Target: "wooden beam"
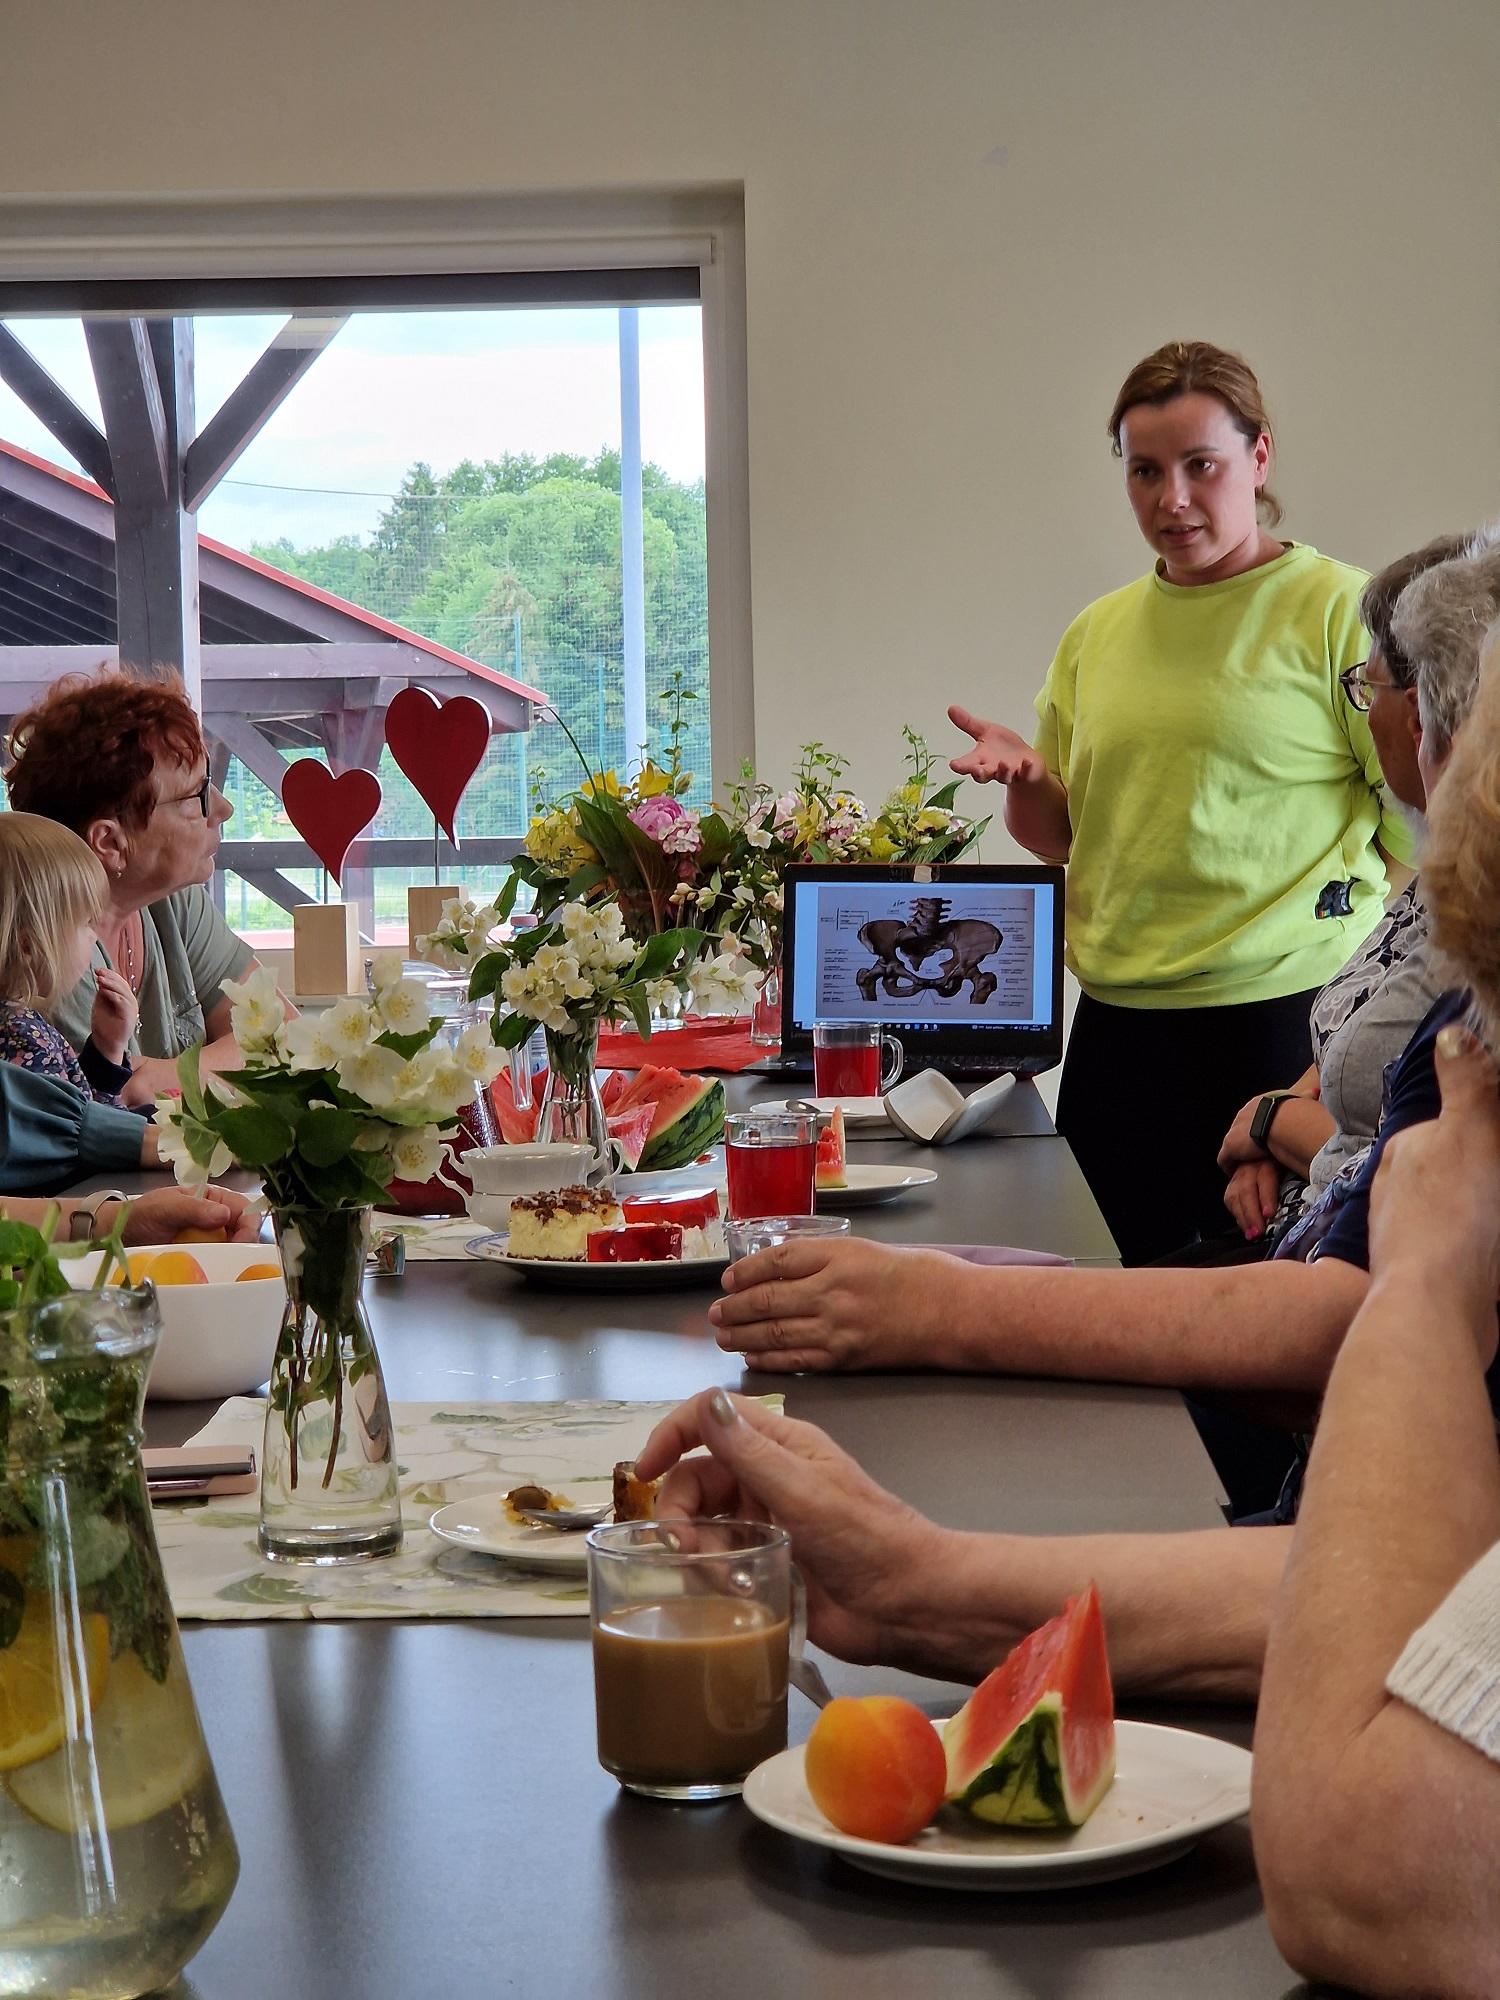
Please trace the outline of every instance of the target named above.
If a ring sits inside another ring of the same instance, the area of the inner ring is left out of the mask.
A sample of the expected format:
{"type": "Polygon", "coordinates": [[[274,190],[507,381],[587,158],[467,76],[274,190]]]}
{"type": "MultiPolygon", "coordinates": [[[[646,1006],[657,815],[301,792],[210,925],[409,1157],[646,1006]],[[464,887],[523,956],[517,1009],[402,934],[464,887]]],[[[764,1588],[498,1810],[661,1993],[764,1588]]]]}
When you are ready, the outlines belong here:
{"type": "Polygon", "coordinates": [[[161,388],[147,323],[141,318],[123,320],[84,320],[83,327],[100,399],[114,472],[117,504],[139,509],[162,505],[173,497],[167,426],[161,388]]]}
{"type": "Polygon", "coordinates": [[[183,499],[188,511],[196,511],[294,387],[347,322],[348,314],[321,317],[299,315],[291,317],[188,449],[184,458],[183,499]]]}
{"type": "Polygon", "coordinates": [[[175,319],[152,330],[144,320],[84,320],[84,329],[99,391],[114,469],[116,496],[113,521],[116,565],[119,659],[128,666],[178,677],[193,706],[201,710],[198,542],[196,525],[181,505],[182,449],[193,431],[193,332],[191,319],[175,319]]]}
{"type": "MultiPolygon", "coordinates": [[[[218,852],[218,863],[252,880],[254,872],[269,869],[304,869],[322,866],[312,847],[297,839],[223,840],[218,852]]],[[[434,844],[430,838],[385,837],[358,841],[350,850],[350,860],[359,866],[431,870],[434,844]]],[[[442,870],[506,864],[524,849],[522,836],[465,837],[461,854],[443,837],[438,842],[438,864],[442,870]]]]}
{"type": "Polygon", "coordinates": [[[0,323],[0,381],[4,382],[93,480],[113,498],[113,471],[108,440],[8,327],[0,323]]]}
{"type": "Polygon", "coordinates": [[[275,748],[248,718],[213,713],[212,709],[206,719],[206,725],[214,737],[278,798],[287,765],[275,748]]]}

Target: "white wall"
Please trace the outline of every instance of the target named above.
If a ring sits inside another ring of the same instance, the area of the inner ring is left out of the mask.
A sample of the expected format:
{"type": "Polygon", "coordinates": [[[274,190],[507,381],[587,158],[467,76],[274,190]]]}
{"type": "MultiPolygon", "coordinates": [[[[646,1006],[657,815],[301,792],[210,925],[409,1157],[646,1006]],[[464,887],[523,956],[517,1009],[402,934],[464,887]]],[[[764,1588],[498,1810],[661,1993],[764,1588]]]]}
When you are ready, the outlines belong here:
{"type": "Polygon", "coordinates": [[[1201,335],[1243,348],[1260,371],[1282,430],[1287,531],[1366,565],[1500,505],[1495,226],[1500,179],[1500,6],[1473,0],[979,0],[254,0],[51,0],[7,10],[0,64],[0,190],[91,192],[582,188],[744,182],[747,224],[754,609],[759,750],[770,774],[808,734],[847,747],[862,788],[877,794],[892,773],[901,719],[944,739],[950,696],[1023,722],[1057,634],[1079,604],[1144,566],[1101,429],[1119,378],[1162,338],[1201,335]]]}

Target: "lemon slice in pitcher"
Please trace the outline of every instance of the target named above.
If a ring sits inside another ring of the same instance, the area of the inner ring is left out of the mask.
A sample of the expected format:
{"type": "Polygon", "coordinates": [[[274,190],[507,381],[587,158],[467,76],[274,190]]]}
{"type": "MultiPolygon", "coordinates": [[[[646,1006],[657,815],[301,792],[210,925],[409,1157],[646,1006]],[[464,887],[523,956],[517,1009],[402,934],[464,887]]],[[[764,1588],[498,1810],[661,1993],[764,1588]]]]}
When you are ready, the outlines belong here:
{"type": "MultiPolygon", "coordinates": [[[[146,1672],[135,1653],[125,1652],[112,1663],[105,1700],[95,1705],[92,1720],[96,1783],[105,1826],[113,1831],[140,1824],[177,1803],[204,1774],[208,1762],[184,1670],[175,1651],[165,1682],[158,1683],[146,1672]]],[[[15,1802],[33,1818],[61,1832],[71,1832],[92,1821],[92,1798],[87,1794],[75,1802],[66,1749],[7,1774],[6,1785],[15,1802]]]]}
{"type": "MultiPolygon", "coordinates": [[[[0,1771],[11,1771],[49,1757],[65,1740],[68,1706],[77,1702],[77,1680],[70,1691],[60,1679],[50,1597],[40,1593],[27,1593],[19,1631],[10,1645],[0,1651],[0,1771]]],[[[108,1622],[102,1614],[93,1613],[82,1616],[83,1670],[90,1710],[99,1702],[110,1672],[108,1622]]]]}

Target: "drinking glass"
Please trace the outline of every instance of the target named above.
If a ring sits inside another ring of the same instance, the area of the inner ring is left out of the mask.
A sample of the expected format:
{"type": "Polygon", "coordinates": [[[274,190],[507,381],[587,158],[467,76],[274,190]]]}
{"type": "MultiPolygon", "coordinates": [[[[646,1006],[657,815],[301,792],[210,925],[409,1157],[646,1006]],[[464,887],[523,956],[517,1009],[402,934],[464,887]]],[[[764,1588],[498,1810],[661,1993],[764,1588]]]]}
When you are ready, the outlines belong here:
{"type": "Polygon", "coordinates": [[[606,1525],[587,1534],[588,1564],[599,1761],[626,1790],[675,1802],[707,1802],[737,1795],[752,1768],[786,1746],[786,1700],[793,1592],[789,1537],[780,1529],[756,1522],[651,1520],[606,1525]]]}
{"type": "Polygon", "coordinates": [[[816,1111],[768,1110],[732,1114],[725,1119],[728,1216],[734,1219],[813,1214],[818,1118],[816,1111]]]}
{"type": "Polygon", "coordinates": [[[845,1237],[851,1232],[848,1217],[816,1214],[760,1218],[726,1222],[726,1244],[731,1260],[736,1261],[788,1241],[845,1237]]]}
{"type": "Polygon", "coordinates": [[[883,1030],[877,1021],[820,1021],[813,1028],[815,1094],[821,1098],[879,1097],[900,1078],[905,1056],[899,1038],[883,1030]]]}

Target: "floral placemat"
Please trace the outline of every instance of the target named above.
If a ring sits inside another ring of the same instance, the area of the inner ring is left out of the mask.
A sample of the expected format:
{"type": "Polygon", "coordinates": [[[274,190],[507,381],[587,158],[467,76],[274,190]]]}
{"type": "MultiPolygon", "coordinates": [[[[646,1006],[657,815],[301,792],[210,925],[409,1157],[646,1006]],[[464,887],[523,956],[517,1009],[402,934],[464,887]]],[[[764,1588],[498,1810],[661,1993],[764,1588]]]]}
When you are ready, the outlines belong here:
{"type": "MultiPolygon", "coordinates": [[[[671,1402],[571,1401],[444,1405],[417,1403],[392,1405],[406,1538],[400,1555],[333,1569],[271,1564],[258,1554],[256,1496],[230,1496],[201,1505],[170,1503],[154,1508],[154,1521],[174,1610],[179,1620],[211,1620],[585,1616],[588,1592],[582,1579],[510,1568],[503,1561],[446,1544],[427,1528],[433,1510],[466,1495],[508,1489],[526,1479],[607,1499],[614,1463],[634,1457],[671,1402]]],[[[190,1442],[260,1449],[266,1404],[256,1398],[233,1398],[190,1442]]],[[[779,1409],[782,1397],[765,1399],[779,1409]]]]}

